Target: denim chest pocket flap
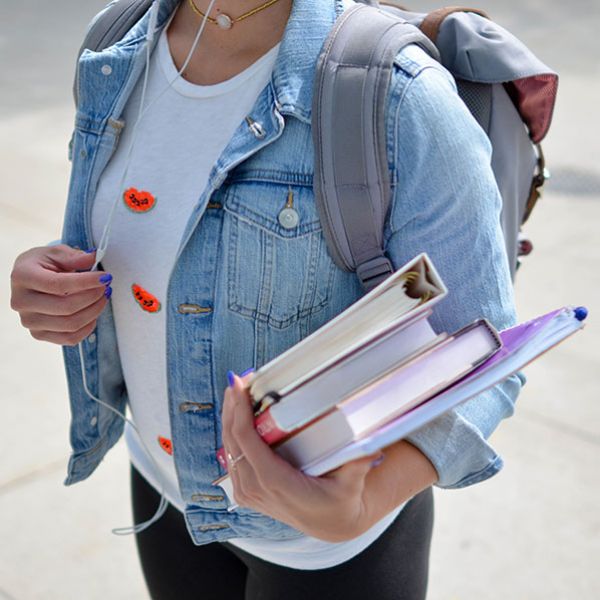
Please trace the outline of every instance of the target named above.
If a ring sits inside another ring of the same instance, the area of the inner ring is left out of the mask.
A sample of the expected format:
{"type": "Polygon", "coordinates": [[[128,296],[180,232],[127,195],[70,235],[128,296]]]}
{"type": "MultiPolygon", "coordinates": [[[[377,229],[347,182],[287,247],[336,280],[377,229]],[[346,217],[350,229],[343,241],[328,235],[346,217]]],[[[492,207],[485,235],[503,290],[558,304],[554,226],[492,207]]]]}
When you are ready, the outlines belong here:
{"type": "Polygon", "coordinates": [[[334,273],[334,264],[328,254],[311,186],[291,182],[253,179],[233,182],[225,192],[224,202],[227,249],[227,281],[229,309],[250,318],[266,321],[271,327],[284,328],[323,309],[329,301],[334,273]]]}

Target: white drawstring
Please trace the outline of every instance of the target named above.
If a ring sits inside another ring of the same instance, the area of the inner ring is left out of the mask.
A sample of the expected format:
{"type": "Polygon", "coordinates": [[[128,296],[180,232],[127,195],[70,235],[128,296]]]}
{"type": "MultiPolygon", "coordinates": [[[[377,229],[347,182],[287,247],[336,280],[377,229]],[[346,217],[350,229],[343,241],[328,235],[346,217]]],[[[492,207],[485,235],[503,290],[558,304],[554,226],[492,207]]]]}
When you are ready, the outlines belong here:
{"type": "MultiPolygon", "coordinates": [[[[136,141],[140,123],[146,113],[173,85],[187,67],[197,47],[211,11],[216,0],[211,0],[186,59],[176,75],[148,106],[144,107],[149,74],[151,48],[155,35],[160,3],[160,0],[155,0],[151,8],[145,45],[146,59],[142,90],[138,115],[133,128],[131,143],[126,154],[124,171],[119,183],[118,192],[112,205],[97,248],[95,262],[91,271],[97,270],[98,265],[105,256],[109,241],[113,218],[120,200],[124,184],[129,173],[133,150],[136,141]]],[[[165,493],[165,485],[156,461],[144,442],[140,433],[134,423],[118,410],[95,396],[89,389],[86,375],[83,342],[78,344],[83,385],[86,393],[90,399],[100,404],[117,415],[132,427],[136,433],[143,448],[150,458],[160,489],[161,499],[158,507],[153,517],[145,522],[131,526],[112,529],[112,533],[119,535],[126,535],[140,533],[159,520],[168,508],[168,503],[165,493]]]]}

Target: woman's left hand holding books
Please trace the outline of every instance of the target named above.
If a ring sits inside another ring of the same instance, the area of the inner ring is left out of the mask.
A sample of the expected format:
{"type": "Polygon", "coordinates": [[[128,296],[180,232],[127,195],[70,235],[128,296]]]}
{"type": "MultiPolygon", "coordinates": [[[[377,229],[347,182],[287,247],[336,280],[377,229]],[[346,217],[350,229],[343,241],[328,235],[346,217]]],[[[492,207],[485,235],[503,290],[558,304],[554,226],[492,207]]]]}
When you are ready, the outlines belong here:
{"type": "Polygon", "coordinates": [[[244,384],[244,379],[234,375],[232,384],[225,391],[222,420],[224,448],[229,460],[229,472],[233,485],[235,502],[240,506],[255,510],[288,524],[308,535],[330,542],[339,542],[352,539],[363,533],[397,506],[434,482],[438,477],[429,461],[415,448],[403,440],[386,449],[385,460],[378,469],[383,455],[379,453],[350,462],[321,477],[307,476],[280,457],[264,442],[255,430],[250,395],[244,384]]]}

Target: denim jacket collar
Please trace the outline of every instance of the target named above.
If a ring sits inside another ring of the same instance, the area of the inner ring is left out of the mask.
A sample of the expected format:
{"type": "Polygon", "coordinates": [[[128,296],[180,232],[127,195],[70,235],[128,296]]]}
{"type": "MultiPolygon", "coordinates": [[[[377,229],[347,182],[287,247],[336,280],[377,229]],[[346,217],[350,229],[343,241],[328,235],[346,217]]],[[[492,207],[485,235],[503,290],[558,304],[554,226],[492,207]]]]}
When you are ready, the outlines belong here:
{"type": "Polygon", "coordinates": [[[310,122],[312,104],[315,61],[326,38],[338,14],[343,12],[342,2],[338,0],[294,0],[293,7],[282,41],[272,80],[280,110],[283,114],[290,114],[303,121],[310,122]],[[310,29],[306,26],[310,22],[310,29]]]}

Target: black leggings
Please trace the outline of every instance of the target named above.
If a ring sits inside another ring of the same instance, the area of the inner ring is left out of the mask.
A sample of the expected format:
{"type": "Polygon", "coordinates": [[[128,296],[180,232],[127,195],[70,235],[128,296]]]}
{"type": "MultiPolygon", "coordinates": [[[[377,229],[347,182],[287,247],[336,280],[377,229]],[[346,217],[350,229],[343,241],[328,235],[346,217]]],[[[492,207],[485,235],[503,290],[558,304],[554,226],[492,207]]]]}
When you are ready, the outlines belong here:
{"type": "MultiPolygon", "coordinates": [[[[423,600],[426,596],[430,544],[433,522],[433,492],[429,489],[414,497],[384,533],[372,544],[352,559],[333,567],[316,570],[299,570],[268,563],[229,544],[216,542],[200,546],[193,545],[181,513],[171,505],[160,520],[136,537],[137,545],[145,580],[152,600],[316,600],[423,600]]],[[[131,480],[134,519],[137,524],[153,516],[160,499],[158,494],[133,467],[131,480]]]]}

